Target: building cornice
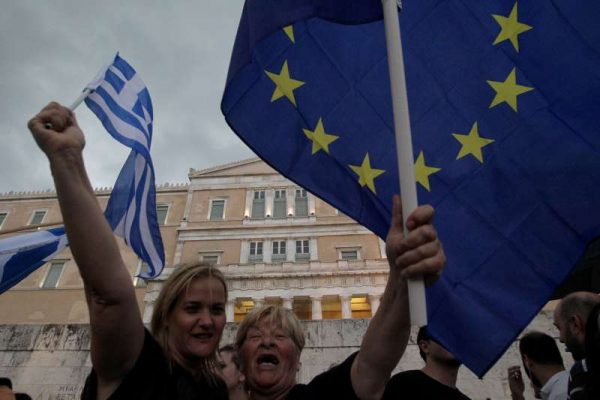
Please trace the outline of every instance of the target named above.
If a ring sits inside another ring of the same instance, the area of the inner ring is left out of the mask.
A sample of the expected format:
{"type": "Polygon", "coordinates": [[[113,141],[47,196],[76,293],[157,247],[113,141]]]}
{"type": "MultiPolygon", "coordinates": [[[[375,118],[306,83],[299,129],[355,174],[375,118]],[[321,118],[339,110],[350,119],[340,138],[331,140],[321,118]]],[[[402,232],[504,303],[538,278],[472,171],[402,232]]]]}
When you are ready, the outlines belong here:
{"type": "Polygon", "coordinates": [[[259,236],[267,239],[271,238],[288,237],[327,236],[352,235],[370,235],[373,233],[357,223],[328,223],[326,224],[312,224],[304,226],[298,225],[263,225],[259,226],[253,225],[240,226],[223,228],[224,227],[196,228],[178,228],[178,238],[178,242],[202,240],[249,239],[259,236]]]}
{"type": "MultiPolygon", "coordinates": [[[[0,201],[7,200],[39,200],[56,199],[56,191],[49,189],[44,190],[24,191],[11,191],[3,193],[0,193],[0,201]]],[[[189,183],[166,183],[155,186],[157,194],[161,194],[171,192],[183,192],[187,191],[189,187],[189,183]]],[[[94,189],[94,194],[99,197],[111,195],[112,187],[98,187],[94,189]]]]}
{"type": "MultiPolygon", "coordinates": [[[[208,168],[198,170],[191,168],[189,169],[188,176],[190,180],[194,178],[200,178],[205,175],[210,174],[214,172],[221,172],[228,169],[235,168],[259,162],[261,162],[261,159],[257,157],[252,157],[252,158],[236,161],[208,168]]],[[[239,172],[234,175],[239,177],[239,172]]]]}

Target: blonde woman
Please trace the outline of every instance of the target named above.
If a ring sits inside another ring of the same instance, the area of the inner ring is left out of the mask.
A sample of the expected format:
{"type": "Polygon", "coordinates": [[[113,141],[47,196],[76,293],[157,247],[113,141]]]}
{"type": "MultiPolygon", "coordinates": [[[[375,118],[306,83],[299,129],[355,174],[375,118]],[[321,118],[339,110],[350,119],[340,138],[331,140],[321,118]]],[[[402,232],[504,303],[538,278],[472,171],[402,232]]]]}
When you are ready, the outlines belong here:
{"type": "Polygon", "coordinates": [[[85,140],[72,111],[55,103],[51,103],[29,121],[29,128],[39,146],[48,157],[71,250],[83,280],[90,317],[92,371],[86,382],[82,399],[114,400],[123,399],[227,399],[227,389],[217,374],[216,353],[225,323],[225,306],[227,299],[227,290],[223,276],[216,270],[204,265],[192,265],[179,268],[168,280],[158,300],[152,322],[152,334],[145,330],[137,304],[131,277],[125,266],[113,234],[100,209],[85,170],[82,153],[85,140]]]}

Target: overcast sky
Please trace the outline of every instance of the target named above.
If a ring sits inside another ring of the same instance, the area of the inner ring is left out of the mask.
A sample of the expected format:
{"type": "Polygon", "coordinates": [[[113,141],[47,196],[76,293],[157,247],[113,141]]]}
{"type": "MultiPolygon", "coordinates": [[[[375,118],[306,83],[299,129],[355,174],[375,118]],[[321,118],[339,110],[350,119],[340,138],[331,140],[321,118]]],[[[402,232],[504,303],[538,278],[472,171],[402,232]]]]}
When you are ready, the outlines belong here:
{"type": "MultiPolygon", "coordinates": [[[[68,106],[101,68],[109,62],[117,51],[137,70],[149,89],[154,104],[154,131],[152,153],[158,184],[169,182],[186,182],[189,168],[199,169],[252,157],[252,153],[227,126],[219,108],[232,48],[244,0],[179,0],[175,1],[121,0],[90,1],[86,0],[0,0],[0,192],[54,189],[45,156],[37,148],[26,127],[27,120],[52,99],[68,106]]],[[[76,111],[79,123],[86,135],[87,144],[84,154],[88,171],[94,187],[112,186],[129,151],[109,136],[89,109],[83,103],[76,111]]]]}

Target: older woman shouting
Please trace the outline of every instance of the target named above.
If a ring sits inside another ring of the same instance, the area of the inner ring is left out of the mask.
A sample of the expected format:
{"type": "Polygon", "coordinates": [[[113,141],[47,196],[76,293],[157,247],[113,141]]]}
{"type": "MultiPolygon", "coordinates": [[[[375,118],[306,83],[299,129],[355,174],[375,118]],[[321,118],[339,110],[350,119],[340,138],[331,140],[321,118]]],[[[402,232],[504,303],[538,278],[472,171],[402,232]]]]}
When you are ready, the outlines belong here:
{"type": "Polygon", "coordinates": [[[390,275],[378,310],[370,323],[358,353],[353,354],[342,363],[319,375],[306,385],[297,384],[296,376],[300,366],[300,355],[304,345],[304,335],[300,323],[292,312],[277,306],[264,306],[251,311],[241,323],[237,333],[236,344],[252,400],[351,399],[378,399],[382,396],[387,380],[405,350],[410,331],[407,291],[407,278],[424,275],[429,281],[439,275],[445,262],[445,255],[432,225],[433,209],[428,206],[418,207],[407,220],[408,235],[403,236],[401,207],[399,197],[395,195],[391,227],[386,242],[387,253],[390,264],[390,275]]]}

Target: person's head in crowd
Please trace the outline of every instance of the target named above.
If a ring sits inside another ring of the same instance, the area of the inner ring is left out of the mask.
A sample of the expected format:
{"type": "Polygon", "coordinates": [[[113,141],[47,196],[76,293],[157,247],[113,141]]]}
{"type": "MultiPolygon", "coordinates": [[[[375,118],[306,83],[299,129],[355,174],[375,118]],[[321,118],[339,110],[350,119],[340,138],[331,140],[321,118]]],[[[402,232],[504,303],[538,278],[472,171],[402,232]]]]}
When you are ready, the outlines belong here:
{"type": "Polygon", "coordinates": [[[554,338],[544,333],[536,331],[531,331],[522,336],[519,342],[519,348],[525,372],[535,388],[539,389],[543,387],[550,377],[565,369],[560,352],[554,338]]]}
{"type": "Polygon", "coordinates": [[[461,364],[452,353],[447,350],[440,344],[433,339],[432,339],[427,330],[427,326],[424,326],[419,329],[417,336],[417,344],[419,349],[419,353],[421,357],[425,362],[427,364],[435,363],[436,364],[448,366],[454,368],[458,368],[461,364]]]}
{"type": "Polygon", "coordinates": [[[15,400],[32,400],[32,397],[25,393],[15,393],[15,400]]]}
{"type": "Polygon", "coordinates": [[[565,344],[567,351],[571,352],[573,357],[576,361],[585,358],[585,329],[588,316],[592,310],[600,301],[600,296],[594,293],[588,292],[574,292],[564,297],[554,311],[554,323],[560,334],[560,341],[565,344]]]}
{"type": "Polygon", "coordinates": [[[217,354],[219,344],[226,320],[225,307],[227,300],[227,288],[224,276],[219,270],[203,263],[184,265],[175,270],[165,283],[156,302],[151,322],[151,329],[154,336],[165,352],[174,361],[188,369],[193,370],[209,381],[214,382],[219,373],[217,354]]]}
{"type": "Polygon", "coordinates": [[[8,378],[4,377],[0,377],[0,400],[11,400],[15,399],[15,397],[12,390],[12,381],[8,378]]]}
{"type": "Polygon", "coordinates": [[[229,344],[224,346],[219,349],[221,375],[228,389],[230,399],[247,398],[245,386],[245,377],[241,370],[241,366],[239,357],[234,345],[229,344]]]}
{"type": "Polygon", "coordinates": [[[296,376],[300,366],[300,355],[305,343],[304,333],[301,324],[292,311],[272,304],[253,309],[246,316],[239,326],[236,337],[236,345],[241,359],[242,371],[246,378],[246,383],[251,393],[255,393],[266,398],[277,398],[282,397],[296,385],[296,376]]]}
{"type": "Polygon", "coordinates": [[[11,379],[6,377],[0,377],[0,387],[6,387],[12,390],[13,387],[11,379]]]}

